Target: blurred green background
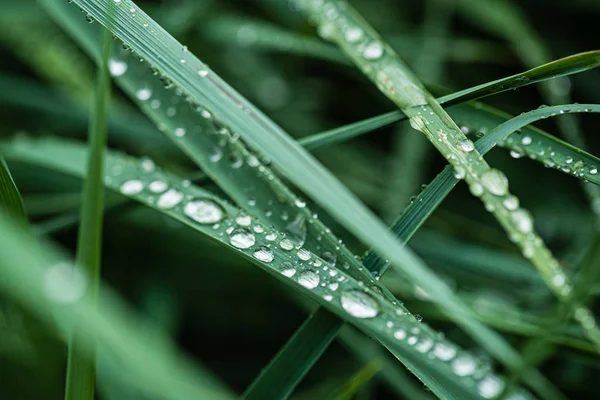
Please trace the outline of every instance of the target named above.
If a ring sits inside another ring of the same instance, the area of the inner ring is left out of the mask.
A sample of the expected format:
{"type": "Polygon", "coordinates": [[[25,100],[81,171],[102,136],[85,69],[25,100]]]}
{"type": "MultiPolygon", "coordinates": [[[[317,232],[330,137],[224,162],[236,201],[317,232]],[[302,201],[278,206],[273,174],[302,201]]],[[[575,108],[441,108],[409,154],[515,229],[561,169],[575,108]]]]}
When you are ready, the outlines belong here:
{"type": "MultiPolygon", "coordinates": [[[[201,236],[145,207],[116,207],[105,214],[102,278],[140,311],[161,323],[185,350],[237,392],[242,392],[298,327],[314,305],[288,291],[261,271],[201,236]]],[[[301,137],[395,109],[334,47],[320,41],[312,26],[284,0],[168,0],[137,3],[204,62],[295,137],[301,137]]],[[[435,94],[465,88],[507,76],[557,58],[596,48],[600,2],[593,0],[501,0],[428,1],[374,0],[350,2],[409,64],[435,94]]],[[[4,139],[51,135],[85,139],[94,72],[91,62],[34,1],[4,0],[0,4],[0,131],[4,139]]],[[[410,247],[448,280],[465,299],[501,330],[516,330],[510,324],[539,323],[553,312],[553,299],[535,278],[514,281],[492,271],[531,270],[490,214],[460,183],[412,241],[410,247]]],[[[445,166],[445,160],[424,142],[421,159],[403,153],[405,135],[425,141],[402,123],[314,154],[369,206],[388,220],[445,166]]],[[[577,180],[524,158],[516,160],[503,149],[494,149],[485,159],[506,173],[522,204],[533,212],[539,232],[567,268],[577,265],[593,230],[590,206],[577,180]]],[[[0,399],[62,399],[66,348],[59,338],[12,303],[2,299],[0,309],[0,399]]],[[[62,224],[56,217],[77,214],[80,181],[24,164],[9,164],[37,230],[74,253],[77,231],[72,223],[62,224]]],[[[181,174],[194,170],[191,162],[115,89],[119,107],[132,113],[127,119],[113,119],[109,131],[109,145],[134,155],[149,157],[161,166],[181,174]]],[[[594,70],[542,86],[532,86],[488,98],[486,102],[514,115],[557,101],[600,103],[600,71],[594,70]]],[[[600,368],[597,358],[587,352],[562,345],[540,368],[570,399],[591,397],[600,368]]],[[[296,390],[295,399],[328,398],[366,364],[335,342],[296,390]]],[[[467,348],[474,346],[467,337],[441,319],[419,292],[390,272],[383,280],[413,312],[420,312],[427,322],[467,348]]],[[[389,399],[398,395],[377,375],[359,389],[356,399],[389,399]]],[[[577,116],[574,122],[580,126],[591,154],[598,154],[597,123],[594,116],[577,116]]],[[[323,213],[319,214],[358,255],[365,250],[323,213]]],[[[536,124],[552,134],[560,135],[555,119],[536,124]]],[[[518,348],[525,335],[509,332],[508,336],[518,348]]],[[[108,202],[119,198],[111,193],[108,202]]]]}

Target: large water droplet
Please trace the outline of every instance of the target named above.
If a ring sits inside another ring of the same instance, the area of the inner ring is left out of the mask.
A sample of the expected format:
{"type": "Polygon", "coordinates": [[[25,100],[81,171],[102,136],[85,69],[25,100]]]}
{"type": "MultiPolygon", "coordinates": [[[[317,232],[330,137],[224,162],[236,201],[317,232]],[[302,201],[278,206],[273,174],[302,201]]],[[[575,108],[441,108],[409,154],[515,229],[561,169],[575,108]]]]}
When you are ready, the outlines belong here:
{"type": "Polygon", "coordinates": [[[282,249],[287,251],[291,251],[294,247],[294,244],[289,239],[285,238],[281,240],[279,244],[282,249]]]}
{"type": "Polygon", "coordinates": [[[481,183],[486,190],[495,195],[501,196],[505,195],[508,191],[508,181],[505,175],[500,171],[496,169],[489,169],[482,174],[481,179],[481,183]]]}
{"type": "Polygon", "coordinates": [[[448,361],[452,359],[456,356],[456,348],[452,345],[444,343],[437,343],[434,348],[432,354],[437,358],[443,361],[448,361]]]}
{"type": "Polygon", "coordinates": [[[60,263],[51,267],[45,272],[43,284],[45,294],[53,301],[62,304],[70,304],[75,302],[82,298],[86,291],[87,285],[87,279],[74,265],[67,263],[60,263]]]}
{"type": "Polygon", "coordinates": [[[361,28],[355,27],[350,27],[345,31],[344,36],[345,40],[350,43],[354,43],[361,39],[363,36],[363,31],[361,28]]]}
{"type": "Polygon", "coordinates": [[[296,245],[301,246],[303,245],[306,239],[307,232],[306,221],[306,217],[300,213],[296,215],[293,221],[286,226],[283,233],[286,233],[286,237],[293,241],[296,245]]]}
{"type": "Polygon", "coordinates": [[[236,217],[236,223],[241,226],[250,226],[252,221],[251,217],[247,215],[240,215],[236,217]]]}
{"type": "Polygon", "coordinates": [[[512,211],[516,210],[519,206],[519,201],[517,197],[513,195],[511,195],[503,200],[503,204],[506,209],[510,211],[512,211]]]}
{"type": "Polygon", "coordinates": [[[502,391],[504,387],[504,383],[498,377],[492,376],[486,376],[477,384],[479,394],[485,398],[494,398],[502,391]]]}
{"type": "Polygon", "coordinates": [[[311,257],[312,256],[311,252],[303,248],[302,248],[298,250],[297,254],[298,258],[304,261],[308,261],[311,257]]]}
{"type": "Polygon", "coordinates": [[[234,230],[231,234],[230,239],[230,243],[235,247],[241,249],[246,249],[253,246],[255,243],[255,236],[251,231],[244,228],[234,230]]]}
{"type": "Polygon", "coordinates": [[[298,281],[299,284],[308,289],[313,289],[319,285],[320,279],[319,275],[315,272],[311,270],[307,270],[302,272],[301,271],[298,281]]]}
{"type": "Polygon", "coordinates": [[[517,226],[518,230],[522,233],[530,233],[533,229],[533,220],[530,214],[526,210],[520,209],[515,211],[511,215],[513,220],[517,226]]]}
{"type": "Polygon", "coordinates": [[[459,148],[465,152],[470,152],[474,150],[475,148],[474,144],[471,140],[465,139],[467,140],[460,140],[458,144],[459,148]]]}
{"type": "Polygon", "coordinates": [[[154,193],[161,193],[167,190],[168,186],[166,182],[158,180],[151,182],[149,186],[149,190],[154,193]]]}
{"type": "Polygon", "coordinates": [[[141,180],[130,180],[123,183],[120,188],[121,193],[122,193],[126,195],[132,195],[140,193],[143,190],[144,186],[141,180]]]}
{"type": "Polygon", "coordinates": [[[350,290],[342,293],[341,298],[341,304],[344,310],[354,317],[361,318],[372,318],[378,315],[379,311],[379,306],[376,300],[367,293],[357,290],[350,290]]]}
{"type": "Polygon", "coordinates": [[[174,207],[181,202],[184,196],[183,193],[173,189],[171,189],[161,195],[157,203],[157,207],[165,209],[169,209],[174,207]]]}
{"type": "Polygon", "coordinates": [[[257,259],[266,263],[270,263],[274,259],[274,255],[273,253],[268,247],[264,246],[259,246],[253,251],[253,256],[257,259]]]}
{"type": "Polygon", "coordinates": [[[202,224],[211,224],[219,222],[223,217],[224,213],[222,208],[217,204],[211,200],[207,199],[197,199],[187,203],[184,208],[184,213],[193,220],[202,224]]]}

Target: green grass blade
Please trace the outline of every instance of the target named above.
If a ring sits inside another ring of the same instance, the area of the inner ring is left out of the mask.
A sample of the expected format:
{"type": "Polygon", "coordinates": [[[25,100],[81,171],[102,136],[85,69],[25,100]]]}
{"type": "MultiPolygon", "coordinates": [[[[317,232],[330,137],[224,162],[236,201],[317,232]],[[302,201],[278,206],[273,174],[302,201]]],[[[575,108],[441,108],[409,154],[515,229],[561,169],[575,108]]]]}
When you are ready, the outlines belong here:
{"type": "MultiPolygon", "coordinates": [[[[506,199],[516,198],[509,192],[507,179],[503,173],[490,167],[450,117],[388,46],[381,42],[379,35],[355,12],[346,4],[326,1],[323,5],[298,0],[299,7],[304,8],[308,15],[316,21],[321,30],[327,29],[327,38],[334,41],[377,86],[393,102],[409,117],[412,127],[425,135],[451,164],[459,176],[467,181],[473,194],[480,198],[501,224],[513,240],[544,276],[547,282],[559,299],[567,300],[569,284],[557,286],[554,282],[567,279],[560,265],[535,232],[531,218],[525,209],[507,208],[503,205],[506,199]],[[357,40],[347,40],[348,33],[352,30],[361,32],[357,40]]],[[[485,347],[488,351],[508,366],[518,364],[519,355],[505,343],[496,342],[489,336],[485,347]]],[[[463,325],[473,336],[481,337],[487,332],[479,325],[472,325],[468,319],[463,325]]],[[[410,271],[392,260],[392,264],[412,277],[410,271]]],[[[595,340],[597,336],[594,331],[598,329],[594,326],[588,332],[591,339],[595,340]]],[[[435,297],[441,292],[424,289],[435,297]]],[[[460,315],[465,311],[457,307],[454,312],[460,315]]],[[[544,386],[536,385],[536,389],[544,390],[544,386]]],[[[383,256],[388,257],[386,253],[379,251],[383,256]]],[[[382,250],[382,246],[375,246],[378,250],[382,250]]]]}
{"type": "MultiPolygon", "coordinates": [[[[2,235],[3,250],[0,254],[0,269],[3,278],[0,282],[0,291],[6,296],[21,305],[57,331],[57,335],[62,338],[67,337],[74,329],[97,343],[98,351],[110,358],[116,371],[120,371],[126,385],[139,392],[165,399],[186,400],[193,398],[206,398],[224,400],[233,398],[231,392],[216,381],[209,381],[201,377],[207,373],[197,367],[193,367],[189,360],[175,348],[164,333],[129,309],[115,294],[105,287],[100,289],[97,303],[85,295],[86,277],[79,274],[70,261],[49,245],[38,242],[22,227],[0,214],[0,231],[2,235]]],[[[93,350],[89,341],[84,343],[88,351],[93,350]]],[[[84,166],[82,158],[81,170],[83,174],[84,166]]]]}
{"type": "MultiPolygon", "coordinates": [[[[345,269],[334,266],[310,253],[310,260],[304,260],[306,254],[299,258],[297,254],[278,245],[284,236],[267,226],[256,232],[256,218],[251,231],[256,246],[242,249],[231,244],[237,242],[235,233],[241,231],[234,219],[239,210],[218,198],[214,194],[193,185],[184,186],[182,180],[157,169],[149,170],[139,161],[109,151],[107,158],[108,171],[105,180],[106,186],[185,224],[217,241],[279,279],[285,284],[299,290],[342,319],[353,324],[382,343],[420,379],[437,394],[451,398],[478,398],[477,388],[467,383],[472,379],[454,374],[455,363],[467,362],[475,368],[466,375],[471,376],[476,371],[490,366],[480,366],[474,358],[447,341],[439,342],[439,334],[405,313],[378,293],[363,285],[348,275],[345,269]],[[342,301],[344,294],[360,292],[377,301],[377,311],[373,318],[358,318],[354,312],[345,311],[348,306],[347,300],[342,301]],[[184,205],[199,201],[210,202],[209,212],[196,214],[184,205]],[[320,284],[311,289],[315,280],[317,275],[320,284]],[[210,223],[201,216],[210,217],[210,223]],[[265,257],[270,252],[274,258],[265,257]]],[[[80,145],[65,140],[43,139],[32,144],[15,142],[2,147],[10,158],[59,171],[71,175],[82,177],[85,149],[80,145]]]]}
{"type": "MultiPolygon", "coordinates": [[[[76,264],[89,279],[89,286],[86,294],[93,302],[97,296],[97,292],[100,279],[101,240],[102,232],[104,188],[103,182],[104,154],[107,138],[107,113],[110,96],[110,82],[108,62],[111,51],[112,41],[109,31],[105,31],[102,63],[98,73],[95,100],[90,122],[89,137],[89,157],[86,174],[83,186],[83,195],[77,245],[76,264]]],[[[95,355],[93,349],[94,345],[88,345],[84,351],[82,343],[91,340],[82,333],[74,331],[69,341],[69,348],[65,396],[65,400],[92,400],[95,396],[95,355]]]]}
{"type": "Polygon", "coordinates": [[[4,213],[13,217],[17,220],[25,222],[27,221],[27,216],[24,205],[23,200],[13,179],[7,164],[3,156],[0,155],[0,207],[4,212],[4,213]]]}
{"type": "MultiPolygon", "coordinates": [[[[485,97],[552,79],[579,73],[596,68],[600,65],[600,51],[595,50],[570,56],[536,67],[525,72],[446,95],[436,99],[441,105],[450,106],[485,97]]],[[[303,138],[302,140],[307,149],[314,149],[345,141],[353,138],[387,126],[407,118],[403,112],[393,111],[350,124],[303,138]]],[[[447,111],[452,115],[452,109],[447,111]]]]}
{"type": "Polygon", "coordinates": [[[308,362],[304,360],[316,360],[332,342],[343,323],[342,321],[323,308],[319,309],[311,315],[294,334],[269,364],[252,383],[245,392],[242,398],[250,400],[256,400],[272,398],[287,398],[300,380],[312,366],[315,362],[308,362]]]}

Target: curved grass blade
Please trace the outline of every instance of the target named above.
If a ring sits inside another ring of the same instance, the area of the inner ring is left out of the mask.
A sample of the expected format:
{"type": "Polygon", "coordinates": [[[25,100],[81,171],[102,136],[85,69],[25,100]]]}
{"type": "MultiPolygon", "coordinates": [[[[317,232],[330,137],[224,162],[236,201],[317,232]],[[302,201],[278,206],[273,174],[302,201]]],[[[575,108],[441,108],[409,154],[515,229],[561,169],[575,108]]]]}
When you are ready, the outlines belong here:
{"type": "Polygon", "coordinates": [[[181,400],[193,398],[229,399],[233,396],[227,389],[214,381],[209,386],[209,381],[198,377],[205,373],[192,367],[190,362],[178,351],[162,332],[135,314],[107,288],[101,288],[97,304],[83,294],[85,287],[85,277],[76,274],[72,264],[54,249],[33,239],[24,229],[0,214],[0,229],[4,251],[0,255],[0,268],[3,277],[0,281],[0,291],[58,330],[62,337],[68,336],[73,328],[96,340],[99,351],[112,359],[116,367],[124,373],[127,385],[142,393],[153,394],[160,398],[181,400]]]}
{"type": "MultiPolygon", "coordinates": [[[[107,161],[108,168],[104,182],[110,189],[115,190],[183,223],[235,251],[284,283],[300,291],[317,302],[326,309],[380,341],[394,354],[420,379],[438,395],[451,398],[472,399],[479,398],[478,388],[464,383],[471,382],[473,374],[490,366],[480,366],[476,360],[446,340],[439,341],[439,335],[370,288],[360,284],[342,269],[336,268],[324,260],[308,252],[299,252],[289,249],[282,234],[251,219],[249,226],[239,226],[235,220],[239,210],[218,198],[214,194],[193,185],[185,186],[180,179],[156,169],[149,170],[143,167],[143,163],[115,153],[108,153],[107,161]],[[470,367],[465,375],[459,377],[454,371],[466,362],[470,367]],[[252,246],[245,247],[252,241],[252,246]]],[[[4,146],[7,155],[17,160],[52,169],[82,178],[85,151],[82,146],[65,140],[45,139],[32,144],[16,142],[4,146]]],[[[478,379],[499,379],[493,374],[478,379]]]]}
{"type": "Polygon", "coordinates": [[[2,209],[4,213],[11,216],[17,220],[24,222],[27,222],[27,216],[23,202],[23,200],[13,179],[7,164],[3,156],[0,154],[0,209],[2,209]]]}
{"type": "MultiPolygon", "coordinates": [[[[480,85],[437,98],[438,103],[447,106],[451,106],[500,93],[547,80],[583,72],[600,66],[600,49],[570,56],[542,65],[519,74],[480,85]]],[[[403,112],[397,111],[393,111],[350,124],[303,138],[304,143],[307,149],[314,149],[341,142],[373,131],[403,120],[407,118],[403,112]]],[[[452,108],[447,112],[452,115],[452,108]]]]}
{"type": "MultiPolygon", "coordinates": [[[[210,110],[196,100],[209,95],[204,91],[198,91],[201,87],[208,88],[214,93],[209,102],[215,102],[215,106],[222,107],[226,102],[221,91],[227,85],[155,23],[150,26],[140,9],[108,1],[100,7],[96,1],[89,11],[96,10],[98,17],[106,22],[105,7],[116,14],[115,30],[123,29],[128,38],[136,28],[144,30],[130,43],[143,53],[138,54],[118,46],[111,56],[112,77],[121,87],[173,142],[177,145],[199,166],[245,211],[238,216],[242,220],[246,219],[248,214],[258,217],[263,223],[287,234],[295,247],[302,247],[340,265],[348,265],[349,273],[369,286],[378,287],[387,298],[394,302],[393,296],[370,275],[353,255],[316,216],[306,205],[305,201],[294,194],[268,166],[268,159],[261,159],[242,142],[237,130],[232,130],[210,110]],[[146,39],[139,40],[150,34],[158,49],[170,56],[166,65],[162,55],[157,57],[154,50],[148,53],[146,39]],[[177,73],[170,77],[165,72],[173,68],[173,62],[177,73]],[[173,49],[179,54],[179,58],[173,59],[173,49]],[[151,64],[139,61],[143,55],[151,64]],[[175,79],[181,72],[183,76],[178,83],[175,79]],[[132,20],[136,24],[128,26],[132,20]]],[[[64,25],[92,56],[96,57],[95,36],[89,25],[78,16],[76,7],[56,0],[42,0],[48,10],[64,25]],[[78,18],[79,23],[74,22],[72,18],[78,18]]],[[[237,103],[234,110],[241,110],[237,103]]],[[[243,126],[245,132],[251,127],[243,126]]]]}
{"type": "MultiPolygon", "coordinates": [[[[97,82],[94,106],[90,120],[89,137],[89,158],[83,188],[83,196],[81,208],[81,221],[79,227],[77,244],[76,265],[89,280],[86,296],[90,298],[92,303],[96,300],[100,277],[101,238],[102,234],[104,188],[103,184],[104,154],[107,138],[107,112],[110,96],[109,57],[111,52],[112,40],[107,29],[104,34],[103,54],[102,61],[97,77],[97,82]]],[[[84,334],[75,330],[69,340],[69,347],[65,396],[65,400],[92,400],[95,396],[95,355],[93,343],[84,347],[83,343],[91,339],[84,334]],[[87,347],[85,351],[80,350],[87,347]]]]}

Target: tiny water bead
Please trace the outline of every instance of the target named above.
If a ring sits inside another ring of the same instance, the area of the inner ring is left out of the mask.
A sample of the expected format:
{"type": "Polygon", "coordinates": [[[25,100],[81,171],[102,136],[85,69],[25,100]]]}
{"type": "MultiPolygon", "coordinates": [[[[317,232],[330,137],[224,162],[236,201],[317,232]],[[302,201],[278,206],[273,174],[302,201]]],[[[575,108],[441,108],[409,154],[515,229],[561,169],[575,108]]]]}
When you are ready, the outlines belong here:
{"type": "Polygon", "coordinates": [[[177,137],[181,137],[185,136],[186,132],[187,131],[183,128],[179,127],[174,130],[174,135],[177,137]]]}
{"type": "Polygon", "coordinates": [[[253,256],[257,259],[263,262],[269,263],[274,260],[274,255],[273,253],[268,247],[264,246],[259,246],[253,251],[253,256]]]}
{"type": "Polygon", "coordinates": [[[394,336],[397,340],[401,340],[405,339],[407,335],[405,330],[403,329],[399,329],[394,332],[394,336]]]}
{"type": "Polygon", "coordinates": [[[349,314],[358,318],[372,318],[378,315],[379,311],[379,305],[375,299],[365,292],[358,290],[350,290],[342,293],[341,298],[341,304],[343,309],[349,314]]]}
{"type": "Polygon", "coordinates": [[[363,36],[363,32],[361,28],[355,27],[350,27],[345,31],[344,36],[345,40],[350,43],[354,43],[360,40],[363,36]]]}
{"type": "Polygon", "coordinates": [[[109,71],[111,76],[116,77],[122,76],[127,70],[128,67],[126,63],[122,61],[113,59],[109,59],[108,65],[109,71]]]}
{"type": "Polygon", "coordinates": [[[526,210],[520,209],[513,212],[511,216],[516,225],[518,230],[522,233],[528,233],[532,232],[533,228],[533,220],[530,214],[526,210]]]}
{"type": "Polygon", "coordinates": [[[149,185],[149,190],[153,193],[161,193],[168,189],[168,184],[163,181],[158,180],[151,182],[149,185]]]}
{"type": "Polygon", "coordinates": [[[311,270],[306,270],[302,272],[301,272],[298,278],[298,283],[304,287],[308,289],[313,289],[317,287],[320,281],[320,277],[319,276],[315,271],[311,270]]]}
{"type": "Polygon", "coordinates": [[[380,58],[383,54],[384,53],[384,49],[382,43],[378,41],[374,41],[367,45],[363,51],[362,56],[367,60],[376,60],[380,58]]]}
{"type": "Polygon", "coordinates": [[[150,89],[146,88],[143,88],[136,91],[136,97],[140,100],[144,101],[150,99],[151,95],[152,97],[152,92],[150,89]]]}
{"type": "Polygon", "coordinates": [[[524,145],[528,145],[532,143],[532,138],[529,136],[525,136],[521,139],[521,143],[524,145]]]}
{"type": "Polygon", "coordinates": [[[184,213],[193,220],[202,224],[213,224],[218,222],[224,217],[224,211],[220,206],[211,200],[207,199],[197,199],[187,203],[184,208],[184,213]]]}
{"type": "Polygon", "coordinates": [[[182,201],[184,197],[183,193],[173,189],[170,189],[159,197],[157,204],[158,207],[164,209],[170,209],[174,207],[182,201]]]}
{"type": "Polygon", "coordinates": [[[239,249],[246,249],[252,247],[255,243],[255,237],[253,233],[249,230],[244,228],[240,228],[232,231],[230,238],[230,244],[239,249]]]}
{"type": "Polygon", "coordinates": [[[73,264],[67,263],[59,263],[49,268],[45,273],[43,284],[45,294],[51,300],[61,304],[71,304],[77,301],[83,297],[87,288],[87,278],[73,264]]]}
{"type": "Polygon", "coordinates": [[[128,180],[121,185],[120,189],[121,193],[125,194],[126,195],[132,195],[137,194],[142,192],[144,188],[144,184],[139,180],[128,180]]]}
{"type": "Polygon", "coordinates": [[[482,174],[481,179],[481,184],[486,190],[495,195],[500,196],[506,195],[508,191],[508,181],[505,175],[500,171],[496,169],[489,169],[482,174]]]}
{"type": "Polygon", "coordinates": [[[493,376],[486,376],[477,384],[479,394],[483,397],[487,399],[495,398],[502,391],[504,387],[504,382],[497,377],[493,376]]]}

